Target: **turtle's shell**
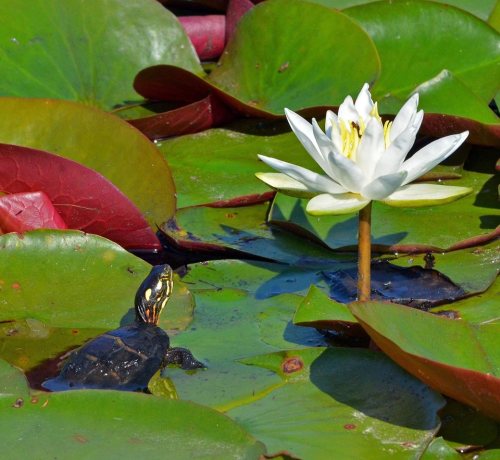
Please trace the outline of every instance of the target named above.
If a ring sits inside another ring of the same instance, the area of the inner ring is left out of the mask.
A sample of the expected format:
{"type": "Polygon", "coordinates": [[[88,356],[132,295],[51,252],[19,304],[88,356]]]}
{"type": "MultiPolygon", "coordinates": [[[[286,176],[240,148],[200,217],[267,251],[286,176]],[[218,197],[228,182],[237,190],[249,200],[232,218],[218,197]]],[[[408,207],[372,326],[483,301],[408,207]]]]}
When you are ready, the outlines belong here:
{"type": "Polygon", "coordinates": [[[58,377],[44,382],[43,387],[53,391],[58,391],[67,389],[86,388],[116,389],[134,391],[146,388],[150,379],[161,366],[166,352],[169,347],[169,336],[155,324],[136,323],[107,332],[90,341],[74,352],[69,358],[58,377]]]}

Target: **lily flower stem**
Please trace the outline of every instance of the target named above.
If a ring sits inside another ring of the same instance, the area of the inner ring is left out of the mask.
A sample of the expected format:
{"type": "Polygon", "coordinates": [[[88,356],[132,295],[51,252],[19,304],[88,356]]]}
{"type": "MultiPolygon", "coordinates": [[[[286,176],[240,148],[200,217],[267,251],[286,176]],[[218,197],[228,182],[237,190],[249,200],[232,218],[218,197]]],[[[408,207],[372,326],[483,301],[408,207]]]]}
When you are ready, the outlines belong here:
{"type": "Polygon", "coordinates": [[[357,287],[358,301],[369,301],[371,293],[371,218],[372,202],[371,202],[359,211],[358,246],[358,282],[357,287]]]}

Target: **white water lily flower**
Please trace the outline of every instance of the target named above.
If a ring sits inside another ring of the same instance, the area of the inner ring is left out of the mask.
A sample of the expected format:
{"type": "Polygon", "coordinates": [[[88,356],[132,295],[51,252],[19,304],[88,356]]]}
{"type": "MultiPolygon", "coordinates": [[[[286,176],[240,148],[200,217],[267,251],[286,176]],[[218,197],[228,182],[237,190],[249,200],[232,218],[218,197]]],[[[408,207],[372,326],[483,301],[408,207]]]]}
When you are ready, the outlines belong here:
{"type": "Polygon", "coordinates": [[[418,94],[413,95],[403,106],[393,121],[383,123],[378,113],[377,104],[373,102],[366,83],[354,103],[349,95],[340,106],[336,116],[331,110],[326,113],[325,134],[313,118],[312,125],[293,111],[285,109],[286,116],[292,129],[304,147],[326,174],[319,174],[302,167],[261,155],[260,159],[280,173],[256,173],[257,177],[273,188],[286,194],[301,197],[313,197],[309,202],[306,209],[311,215],[344,214],[360,210],[374,199],[393,206],[422,206],[448,203],[470,193],[472,189],[464,187],[411,183],[451,155],[466,139],[468,131],[438,139],[424,147],[409,158],[405,159],[413,144],[423,119],[423,110],[417,111],[418,94]]]}

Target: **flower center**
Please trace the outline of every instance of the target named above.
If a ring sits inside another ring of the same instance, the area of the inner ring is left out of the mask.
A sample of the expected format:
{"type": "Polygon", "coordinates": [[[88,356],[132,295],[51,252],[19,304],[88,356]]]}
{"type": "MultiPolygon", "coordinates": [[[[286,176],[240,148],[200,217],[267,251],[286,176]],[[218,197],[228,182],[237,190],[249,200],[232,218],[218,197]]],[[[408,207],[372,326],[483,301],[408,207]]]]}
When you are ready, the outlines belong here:
{"type": "MultiPolygon", "coordinates": [[[[356,161],[356,157],[357,149],[365,130],[366,126],[365,120],[361,119],[360,118],[359,123],[351,122],[339,119],[339,126],[342,148],[342,152],[345,156],[353,161],[356,161]]],[[[392,125],[392,121],[385,121],[383,125],[384,140],[385,148],[387,148],[390,144],[390,132],[392,125]]],[[[378,120],[382,125],[382,120],[378,112],[377,102],[375,103],[371,112],[370,116],[378,120]]]]}

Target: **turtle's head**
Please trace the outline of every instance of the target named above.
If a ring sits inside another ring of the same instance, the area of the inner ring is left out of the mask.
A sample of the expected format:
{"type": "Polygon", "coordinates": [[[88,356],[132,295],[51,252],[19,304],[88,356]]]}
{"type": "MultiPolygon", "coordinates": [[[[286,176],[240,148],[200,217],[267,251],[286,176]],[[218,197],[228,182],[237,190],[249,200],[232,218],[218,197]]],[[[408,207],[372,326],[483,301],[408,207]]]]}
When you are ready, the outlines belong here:
{"type": "Polygon", "coordinates": [[[170,266],[165,264],[165,265],[154,266],[149,274],[138,288],[135,299],[136,319],[139,322],[157,325],[161,311],[165,306],[171,295],[173,286],[173,272],[170,266]]]}

